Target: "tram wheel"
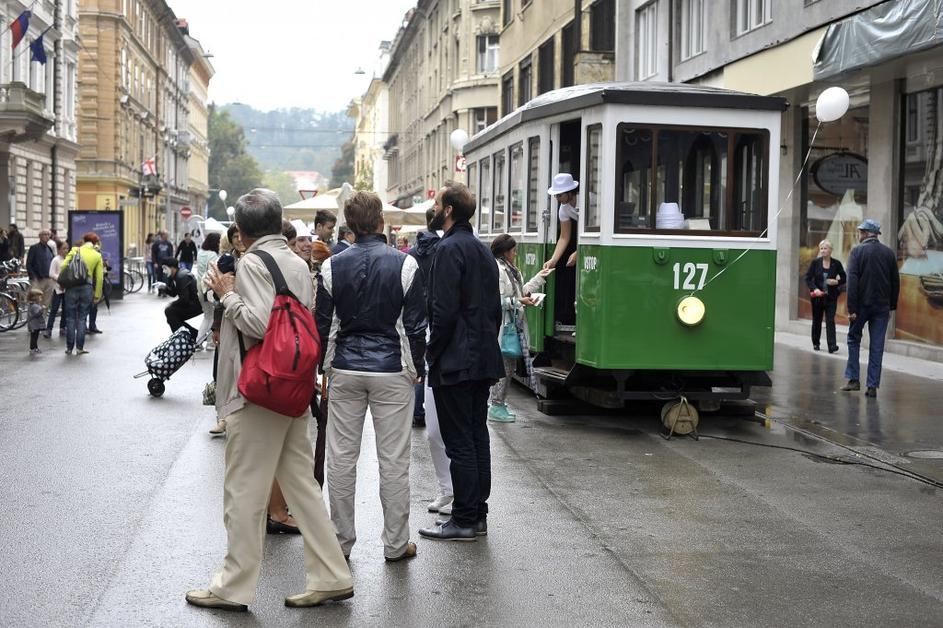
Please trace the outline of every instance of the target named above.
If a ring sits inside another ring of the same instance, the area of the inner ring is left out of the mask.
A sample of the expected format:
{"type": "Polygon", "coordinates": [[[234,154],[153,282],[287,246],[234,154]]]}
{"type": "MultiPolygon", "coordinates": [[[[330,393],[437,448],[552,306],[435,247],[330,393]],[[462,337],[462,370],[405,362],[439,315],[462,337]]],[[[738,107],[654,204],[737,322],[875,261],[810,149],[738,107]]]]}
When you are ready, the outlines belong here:
{"type": "Polygon", "coordinates": [[[661,420],[669,435],[688,435],[696,432],[699,421],[699,414],[696,408],[685,399],[683,397],[681,400],[668,402],[663,407],[661,411],[661,420]]]}
{"type": "Polygon", "coordinates": [[[165,384],[161,379],[157,378],[153,378],[148,381],[147,387],[150,394],[155,397],[161,397],[165,391],[165,384]]]}

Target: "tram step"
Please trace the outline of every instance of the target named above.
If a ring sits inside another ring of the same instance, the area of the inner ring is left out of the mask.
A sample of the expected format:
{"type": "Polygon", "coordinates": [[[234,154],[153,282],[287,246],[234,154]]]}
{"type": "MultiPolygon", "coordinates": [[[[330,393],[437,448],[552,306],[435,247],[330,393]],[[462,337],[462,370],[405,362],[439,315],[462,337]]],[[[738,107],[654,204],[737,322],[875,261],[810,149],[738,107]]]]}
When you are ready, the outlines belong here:
{"type": "Polygon", "coordinates": [[[534,372],[536,376],[561,382],[565,381],[569,371],[563,369],[552,367],[535,367],[534,372]]]}
{"type": "Polygon", "coordinates": [[[558,333],[553,336],[554,340],[561,343],[570,344],[576,344],[576,336],[572,333],[558,333]]]}

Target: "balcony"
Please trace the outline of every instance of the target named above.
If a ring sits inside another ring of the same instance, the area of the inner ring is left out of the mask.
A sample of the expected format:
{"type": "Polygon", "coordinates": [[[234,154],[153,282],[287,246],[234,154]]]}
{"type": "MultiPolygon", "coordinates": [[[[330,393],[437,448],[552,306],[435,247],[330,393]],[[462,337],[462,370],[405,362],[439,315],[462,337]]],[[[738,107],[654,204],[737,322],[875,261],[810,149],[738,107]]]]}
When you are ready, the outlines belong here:
{"type": "Polygon", "coordinates": [[[17,81],[12,83],[0,85],[0,140],[10,143],[18,143],[26,141],[36,141],[43,137],[54,125],[54,118],[44,113],[45,105],[45,96],[31,90],[23,83],[17,81]]]}

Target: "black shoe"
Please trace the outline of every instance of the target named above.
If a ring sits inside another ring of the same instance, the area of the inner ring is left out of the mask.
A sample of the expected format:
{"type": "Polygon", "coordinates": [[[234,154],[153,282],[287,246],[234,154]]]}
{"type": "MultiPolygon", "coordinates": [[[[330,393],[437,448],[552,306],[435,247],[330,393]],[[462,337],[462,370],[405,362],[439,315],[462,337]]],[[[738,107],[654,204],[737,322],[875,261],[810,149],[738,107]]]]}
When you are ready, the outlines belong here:
{"type": "Polygon", "coordinates": [[[426,425],[425,416],[414,416],[412,423],[413,427],[425,427],[426,425]]]}
{"type": "Polygon", "coordinates": [[[88,328],[87,333],[92,334],[101,334],[103,333],[100,329],[94,328],[96,329],[89,329],[88,328]]]}
{"type": "Polygon", "coordinates": [[[456,525],[454,521],[451,519],[443,524],[438,524],[431,528],[420,529],[419,533],[421,536],[435,540],[469,542],[473,542],[477,540],[477,533],[475,529],[470,527],[467,528],[456,525]]]}
{"type": "MultiPolygon", "coordinates": [[[[474,527],[477,536],[487,536],[488,530],[487,519],[483,518],[478,521],[474,527]]],[[[439,526],[444,525],[450,521],[450,519],[436,519],[435,524],[439,526]]]]}
{"type": "Polygon", "coordinates": [[[816,351],[818,351],[820,350],[820,346],[818,345],[813,345],[813,349],[816,351]]]}
{"type": "Polygon", "coordinates": [[[839,346],[829,347],[828,352],[831,354],[835,353],[839,351],[839,346]]]}
{"type": "Polygon", "coordinates": [[[850,379],[847,384],[840,389],[842,391],[860,391],[860,384],[859,380],[855,379],[850,379]]]}
{"type": "Polygon", "coordinates": [[[868,397],[872,398],[876,398],[877,394],[877,389],[873,387],[868,387],[865,396],[868,397]]]}
{"type": "Polygon", "coordinates": [[[291,525],[273,520],[271,517],[267,517],[266,530],[268,534],[300,534],[300,529],[296,526],[291,525]]]}

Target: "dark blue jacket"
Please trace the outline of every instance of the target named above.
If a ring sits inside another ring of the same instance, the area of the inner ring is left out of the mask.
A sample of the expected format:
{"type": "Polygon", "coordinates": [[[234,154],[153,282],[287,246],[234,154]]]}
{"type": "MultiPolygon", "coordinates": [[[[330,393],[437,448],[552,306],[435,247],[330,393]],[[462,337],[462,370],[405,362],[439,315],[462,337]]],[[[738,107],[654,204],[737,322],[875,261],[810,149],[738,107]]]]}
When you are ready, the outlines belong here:
{"type": "Polygon", "coordinates": [[[428,290],[429,282],[429,276],[432,264],[433,257],[437,246],[441,239],[435,232],[426,231],[417,233],[417,241],[416,245],[409,249],[408,254],[415,258],[419,266],[419,270],[423,280],[423,284],[428,290]]]}
{"type": "Polygon", "coordinates": [[[399,373],[405,369],[420,378],[425,374],[426,316],[423,287],[416,260],[386,245],[381,235],[359,236],[357,242],[344,252],[325,261],[319,274],[316,304],[316,322],[324,349],[322,366],[343,370],[377,373],[399,373]]]}
{"type": "Polygon", "coordinates": [[[429,383],[434,387],[483,380],[493,383],[506,375],[498,341],[498,336],[502,318],[498,269],[491,251],[476,238],[468,222],[456,223],[437,245],[433,259],[427,299],[430,319],[430,338],[427,356],[430,370],[429,383]]]}
{"type": "Polygon", "coordinates": [[[896,253],[888,247],[880,243],[876,237],[870,237],[851,250],[848,267],[847,308],[849,314],[857,314],[863,312],[885,312],[896,309],[899,294],[900,284],[896,253]]]}
{"type": "Polygon", "coordinates": [[[350,247],[350,243],[343,239],[339,239],[341,240],[331,248],[332,255],[338,254],[350,247]]]}
{"type": "Polygon", "coordinates": [[[49,277],[49,273],[52,260],[54,256],[49,246],[39,241],[28,249],[26,266],[28,275],[30,279],[45,279],[49,277]]]}

